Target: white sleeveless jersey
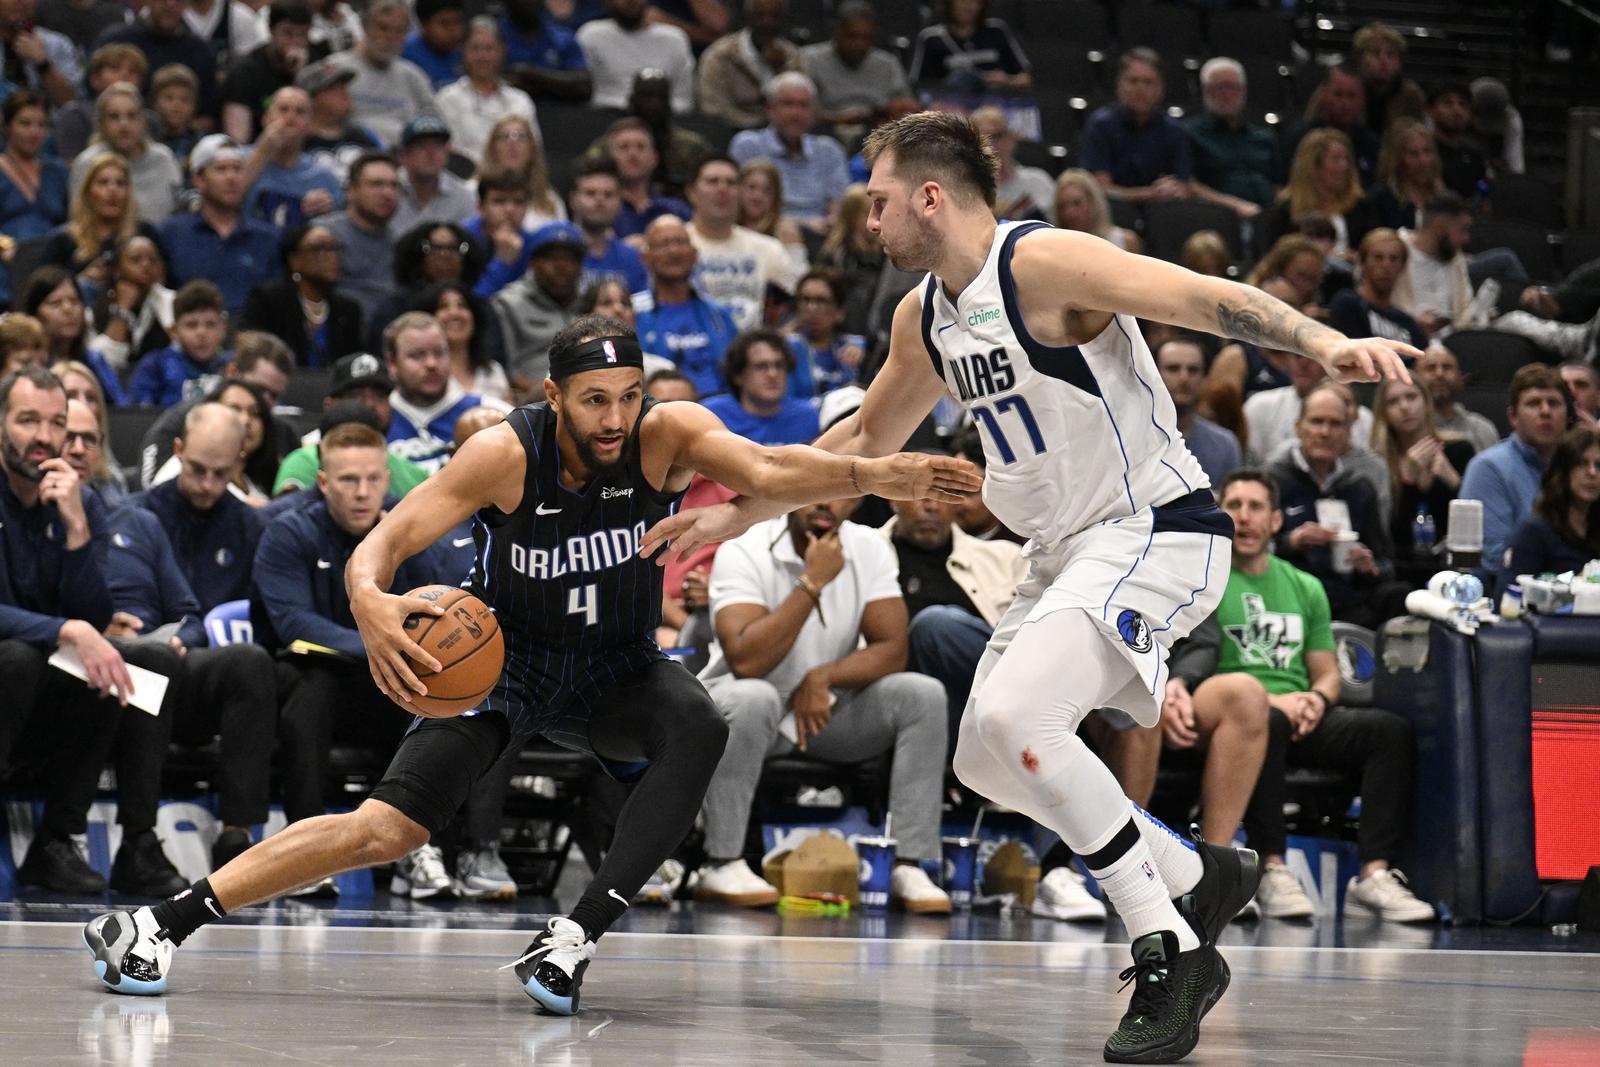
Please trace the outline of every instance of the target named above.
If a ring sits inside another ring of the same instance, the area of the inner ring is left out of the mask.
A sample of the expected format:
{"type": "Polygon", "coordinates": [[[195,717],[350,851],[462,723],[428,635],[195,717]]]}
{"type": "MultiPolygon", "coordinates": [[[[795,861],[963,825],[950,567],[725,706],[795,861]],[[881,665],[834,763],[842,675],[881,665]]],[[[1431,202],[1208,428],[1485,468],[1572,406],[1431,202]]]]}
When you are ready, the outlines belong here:
{"type": "Polygon", "coordinates": [[[1126,517],[1208,486],[1208,479],[1181,439],[1173,404],[1133,316],[1117,315],[1100,335],[1082,346],[1051,347],[1034,340],[1023,322],[1011,273],[1012,252],[1017,239],[1046,223],[1000,223],[983,269],[953,304],[932,273],[923,281],[921,329],[928,353],[951,394],[969,410],[980,429],[987,465],[983,497],[990,510],[1009,528],[1047,548],[1094,524],[1126,517]]]}

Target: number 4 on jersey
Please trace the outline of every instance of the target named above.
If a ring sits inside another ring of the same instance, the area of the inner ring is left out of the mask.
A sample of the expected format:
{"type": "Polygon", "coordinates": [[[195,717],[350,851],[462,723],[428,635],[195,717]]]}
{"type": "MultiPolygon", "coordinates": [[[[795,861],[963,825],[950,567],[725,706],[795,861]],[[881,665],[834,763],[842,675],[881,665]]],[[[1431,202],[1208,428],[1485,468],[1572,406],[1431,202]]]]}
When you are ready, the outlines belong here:
{"type": "Polygon", "coordinates": [[[1016,454],[1000,425],[999,415],[1011,411],[1019,418],[1036,455],[1042,454],[1046,448],[1041,432],[1025,397],[1018,395],[1011,395],[998,400],[991,408],[984,405],[972,405],[971,411],[975,419],[984,425],[999,453],[1003,465],[1016,462],[1016,454]]]}
{"type": "Polygon", "coordinates": [[[567,614],[584,616],[586,626],[598,625],[597,584],[592,583],[579,587],[573,587],[568,590],[567,605],[567,614]]]}

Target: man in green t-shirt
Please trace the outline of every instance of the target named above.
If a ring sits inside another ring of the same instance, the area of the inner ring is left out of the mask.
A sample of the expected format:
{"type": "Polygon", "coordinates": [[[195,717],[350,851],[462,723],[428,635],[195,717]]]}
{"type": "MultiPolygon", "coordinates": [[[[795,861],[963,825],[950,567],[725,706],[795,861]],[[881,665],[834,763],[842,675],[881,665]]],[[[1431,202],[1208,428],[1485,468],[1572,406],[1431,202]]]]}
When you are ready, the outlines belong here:
{"type": "Polygon", "coordinates": [[[1361,872],[1347,887],[1346,911],[1361,910],[1395,922],[1432,921],[1434,910],[1411,892],[1402,874],[1391,866],[1404,844],[1409,815],[1413,743],[1409,723],[1394,713],[1374,708],[1336,707],[1340,686],[1327,596],[1317,579],[1272,555],[1271,545],[1283,522],[1274,481],[1263,470],[1243,468],[1231,472],[1222,483],[1220,505],[1234,520],[1232,571],[1216,614],[1223,634],[1216,675],[1242,674],[1260,683],[1270,704],[1267,755],[1243,823],[1250,843],[1264,864],[1257,901],[1264,915],[1281,918],[1310,917],[1313,905],[1283,861],[1286,834],[1283,815],[1288,766],[1334,769],[1358,778],[1362,800],[1359,834],[1361,872]]]}
{"type": "MultiPolygon", "coordinates": [[[[391,417],[389,395],[394,386],[381,360],[369,353],[354,353],[341,358],[333,365],[328,392],[323,403],[323,417],[315,439],[303,439],[302,445],[284,457],[275,476],[272,491],[274,497],[315,486],[320,461],[317,440],[334,426],[347,421],[361,421],[386,435],[391,417]],[[369,419],[350,406],[355,405],[371,413],[369,419]]],[[[427,471],[390,451],[387,463],[390,477],[390,494],[399,499],[426,478],[427,471]]]]}

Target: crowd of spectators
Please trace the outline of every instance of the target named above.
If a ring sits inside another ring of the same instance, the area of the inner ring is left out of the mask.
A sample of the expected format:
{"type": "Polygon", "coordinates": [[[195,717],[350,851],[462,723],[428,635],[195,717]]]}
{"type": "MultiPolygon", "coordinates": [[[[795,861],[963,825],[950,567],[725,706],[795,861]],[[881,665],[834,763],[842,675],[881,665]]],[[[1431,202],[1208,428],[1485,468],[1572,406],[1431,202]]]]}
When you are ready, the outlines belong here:
{"type": "MultiPolygon", "coordinates": [[[[1110,714],[1088,729],[1136,801],[1148,800],[1162,754],[1204,768],[1199,800],[1207,839],[1246,834],[1268,862],[1259,908],[1270,917],[1307,916],[1311,905],[1283,864],[1283,776],[1303,764],[1352,774],[1364,799],[1356,903],[1392,920],[1430,918],[1395,869],[1404,852],[1411,740],[1397,715],[1342,707],[1329,625],[1381,626],[1434,571],[1451,499],[1483,500],[1486,578],[1569,568],[1600,555],[1599,262],[1547,288],[1506,251],[1466,252],[1487,181],[1522,171],[1521,121],[1498,81],[1420,86],[1404,73],[1405,38],[1381,24],[1359,31],[1349,61],[1325,68],[1299,122],[1258,124],[1243,63],[1218,55],[1199,66],[1193,114],[1171,109],[1162,55],[1130,48],[1057,174],[1018,157],[1028,137],[1009,106],[1035,85],[1027,39],[977,0],[941,0],[905,51],[883,48],[873,4],[838,2],[826,38],[796,41],[785,0],[646,4],[645,0],[367,0],[145,0],[141,3],[11,0],[1,6],[0,286],[13,311],[0,318],[0,659],[14,694],[0,723],[0,765],[41,769],[48,797],[23,880],[74,893],[106,887],[75,848],[102,764],[116,765],[123,836],[110,885],[128,893],[162,894],[183,886],[153,831],[167,745],[220,743],[218,864],[246,847],[270,800],[273,750],[288,819],[318,815],[334,742],[387,753],[406,722],[369,681],[340,575],[353,547],[393,502],[443,466],[466,437],[542,394],[549,340],[578,315],[599,310],[638,330],[656,400],[704,403],[736,432],[769,445],[808,441],[853,407],[885,352],[889,315],[918,279],[893,267],[873,233],[859,141],[875,124],[921,107],[920,89],[966,93],[997,157],[997,219],[1039,218],[1141,252],[1140,210],[1200,202],[1227,223],[1186,236],[1180,259],[1195,270],[1243,279],[1349,334],[1386,336],[1426,349],[1413,378],[1360,397],[1308,358],[1149,325],[1147,337],[1181,429],[1235,523],[1234,574],[1217,617],[1176,654],[1160,731],[1136,731],[1110,714]],[[1517,370],[1501,412],[1469,410],[1453,333],[1488,324],[1474,290],[1488,276],[1518,288],[1512,328],[1570,361],[1517,370]],[[174,678],[159,716],[119,716],[104,692],[126,691],[128,663],[174,678]],[[112,456],[112,416],[148,414],[138,455],[112,456]],[[296,379],[324,382],[320,411],[280,407],[296,379]],[[87,687],[44,668],[57,645],[83,661],[87,687]],[[251,638],[225,642],[200,622],[217,611],[251,638]]],[[[948,911],[949,902],[919,864],[934,861],[950,752],[978,658],[1027,569],[1015,539],[985,507],[866,501],[806,507],[669,570],[662,643],[696,650],[732,737],[707,799],[699,897],[750,906],[777,894],[745,861],[746,832],[764,759],[793,752],[847,765],[894,753],[888,796],[901,844],[892,893],[912,911],[948,911]]],[[[496,848],[513,752],[473,791],[456,840],[425,845],[395,869],[393,892],[503,899],[516,891],[496,848]]],[[[1034,907],[1050,918],[1098,919],[1106,913],[1057,849],[1034,907]]],[[[463,529],[407,564],[397,586],[463,581],[472,564],[463,529]]],[[[922,437],[983,463],[983,439],[947,401],[922,437]]],[[[723,487],[697,480],[684,506],[727,499],[723,487]]]]}

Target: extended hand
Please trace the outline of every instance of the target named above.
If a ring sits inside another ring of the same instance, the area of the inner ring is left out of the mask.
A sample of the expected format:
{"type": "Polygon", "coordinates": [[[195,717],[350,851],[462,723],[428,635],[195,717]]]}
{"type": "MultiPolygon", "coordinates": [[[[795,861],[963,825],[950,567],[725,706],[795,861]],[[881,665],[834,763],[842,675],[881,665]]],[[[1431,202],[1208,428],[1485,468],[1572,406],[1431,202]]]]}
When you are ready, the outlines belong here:
{"type": "Polygon", "coordinates": [[[408,658],[436,673],[442,666],[409,636],[404,625],[410,614],[442,615],[445,611],[437,603],[420,598],[386,594],[373,587],[358,591],[351,601],[351,609],[366,649],[370,671],[376,684],[385,695],[403,706],[411,703],[413,694],[425,696],[428,687],[415,676],[408,658]]]}
{"type": "Polygon", "coordinates": [[[856,479],[864,491],[886,499],[932,499],[959,504],[982,489],[983,473],[969,461],[958,457],[932,455],[924,453],[897,453],[879,458],[856,460],[856,479]]]}
{"type": "Polygon", "coordinates": [[[1345,340],[1331,347],[1321,358],[1330,378],[1340,382],[1371,382],[1387,379],[1411,383],[1411,378],[1401,357],[1420,358],[1424,353],[1408,344],[1388,339],[1372,337],[1358,340],[1345,340]]]}
{"type": "Polygon", "coordinates": [[[670,550],[659,553],[657,564],[664,566],[669,562],[684,559],[701,546],[724,542],[740,535],[752,525],[731,501],[710,506],[685,510],[662,520],[649,530],[641,541],[639,553],[642,558],[649,558],[670,542],[670,550]]]}

